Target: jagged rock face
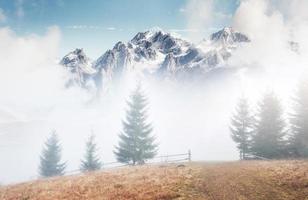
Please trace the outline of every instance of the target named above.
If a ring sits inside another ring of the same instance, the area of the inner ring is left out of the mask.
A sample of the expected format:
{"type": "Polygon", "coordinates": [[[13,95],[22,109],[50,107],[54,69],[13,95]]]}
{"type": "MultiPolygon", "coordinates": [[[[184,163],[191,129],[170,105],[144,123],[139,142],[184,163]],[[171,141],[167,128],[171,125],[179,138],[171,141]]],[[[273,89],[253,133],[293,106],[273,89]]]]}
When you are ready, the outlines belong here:
{"type": "Polygon", "coordinates": [[[77,49],[64,56],[63,58],[60,62],[60,64],[67,68],[72,75],[70,80],[68,82],[68,86],[72,84],[77,84],[80,86],[86,87],[87,83],[88,85],[88,80],[90,80],[92,76],[96,74],[96,69],[92,68],[92,64],[91,60],[87,57],[83,50],[84,49],[77,49]]]}
{"type": "Polygon", "coordinates": [[[76,72],[78,69],[78,68],[83,71],[81,72],[88,73],[95,73],[95,70],[92,69],[90,60],[85,54],[83,50],[84,49],[77,49],[68,54],[62,59],[60,63],[64,66],[69,68],[72,72],[76,72]]]}
{"type": "Polygon", "coordinates": [[[249,38],[245,35],[241,33],[235,31],[230,27],[226,27],[226,28],[211,35],[210,39],[212,40],[210,41],[222,43],[224,45],[231,45],[235,43],[248,42],[250,42],[249,38]]]}
{"type": "Polygon", "coordinates": [[[200,44],[196,45],[182,39],[174,36],[161,30],[154,30],[138,33],[132,40],[127,43],[119,42],[112,49],[107,51],[91,65],[88,58],[84,54],[82,50],[78,49],[64,57],[61,63],[70,69],[72,73],[76,73],[83,72],[80,81],[82,85],[88,79],[93,79],[97,88],[101,88],[104,82],[116,79],[120,79],[122,75],[130,71],[140,70],[146,74],[150,74],[166,78],[170,78],[179,79],[185,77],[194,76],[194,74],[204,74],[212,70],[217,66],[224,65],[228,58],[232,55],[232,51],[237,47],[239,43],[244,43],[249,42],[248,37],[241,33],[235,31],[231,28],[226,28],[211,35],[209,40],[203,40],[200,44]],[[139,67],[144,66],[144,68],[139,67]]]}
{"type": "Polygon", "coordinates": [[[120,42],[118,42],[114,47],[112,50],[109,50],[95,62],[94,67],[96,70],[101,72],[103,70],[107,73],[111,75],[114,74],[121,73],[125,67],[131,63],[131,54],[128,48],[124,43],[120,42]]]}
{"type": "Polygon", "coordinates": [[[209,72],[217,66],[226,64],[225,63],[231,55],[231,53],[240,43],[244,43],[251,42],[246,35],[236,32],[231,28],[224,28],[224,29],[215,33],[210,36],[210,40],[204,40],[198,46],[191,45],[189,49],[185,53],[178,56],[166,56],[161,68],[160,73],[161,75],[163,70],[166,73],[162,73],[169,76],[177,76],[179,73],[181,78],[183,77],[183,73],[189,73],[184,77],[188,77],[190,73],[194,72],[198,72],[200,74],[209,72]]]}
{"type": "MultiPolygon", "coordinates": [[[[112,51],[116,53],[122,52],[122,55],[125,56],[129,55],[133,60],[137,62],[144,61],[149,61],[157,59],[159,54],[163,54],[167,55],[168,53],[172,53],[176,55],[183,53],[185,47],[186,47],[190,44],[183,40],[173,37],[169,34],[159,30],[156,32],[150,31],[139,33],[126,45],[122,43],[115,45],[112,51]]],[[[99,67],[104,67],[103,65],[99,67]]]]}
{"type": "Polygon", "coordinates": [[[98,59],[94,64],[94,68],[102,75],[104,80],[116,79],[120,77],[125,71],[137,70],[138,66],[142,65],[146,66],[153,65],[160,66],[167,55],[171,53],[174,55],[179,55],[185,52],[187,48],[191,45],[190,43],[181,39],[174,37],[168,33],[166,33],[161,30],[156,30],[154,31],[140,32],[129,42],[126,45],[122,42],[117,43],[112,50],[109,50],[98,59]]]}
{"type": "Polygon", "coordinates": [[[132,60],[131,47],[130,47],[122,42],[118,42],[114,47],[112,50],[109,50],[100,57],[98,58],[96,62],[94,62],[93,67],[97,72],[96,76],[93,78],[96,86],[98,89],[102,89],[103,86],[107,84],[113,79],[117,79],[120,78],[123,73],[126,69],[126,67],[131,66],[132,60]]]}
{"type": "Polygon", "coordinates": [[[158,32],[153,31],[149,31],[142,33],[138,33],[131,41],[131,43],[145,50],[150,49],[153,51],[159,51],[160,53],[167,54],[172,53],[176,55],[182,54],[184,50],[185,52],[185,46],[186,48],[190,45],[187,41],[171,36],[171,35],[160,30],[156,31],[158,32]]]}

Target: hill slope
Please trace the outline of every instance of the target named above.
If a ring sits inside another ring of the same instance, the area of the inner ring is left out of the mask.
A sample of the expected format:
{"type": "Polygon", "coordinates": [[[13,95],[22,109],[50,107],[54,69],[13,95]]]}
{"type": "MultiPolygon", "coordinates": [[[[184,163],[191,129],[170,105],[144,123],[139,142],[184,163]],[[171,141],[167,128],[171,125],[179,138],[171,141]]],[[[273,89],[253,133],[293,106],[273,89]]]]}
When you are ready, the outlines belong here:
{"type": "Polygon", "coordinates": [[[131,167],[121,169],[91,173],[82,175],[63,177],[37,181],[10,186],[0,188],[0,199],[7,200],[19,199],[22,200],[42,199],[46,200],[57,199],[75,200],[80,199],[89,199],[93,200],[102,199],[193,199],[218,200],[223,199],[227,200],[240,199],[244,200],[265,199],[269,200],[273,199],[278,200],[303,200],[308,199],[308,161],[274,161],[270,162],[256,161],[250,162],[207,163],[191,163],[185,167],[173,165],[163,166],[153,166],[131,167]]]}

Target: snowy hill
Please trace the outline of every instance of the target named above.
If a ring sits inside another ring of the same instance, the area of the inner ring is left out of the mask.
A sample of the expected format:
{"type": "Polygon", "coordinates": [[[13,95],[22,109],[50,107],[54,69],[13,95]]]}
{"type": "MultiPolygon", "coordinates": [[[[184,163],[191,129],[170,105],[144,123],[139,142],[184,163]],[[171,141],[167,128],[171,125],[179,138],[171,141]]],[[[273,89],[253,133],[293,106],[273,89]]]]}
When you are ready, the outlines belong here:
{"type": "Polygon", "coordinates": [[[135,37],[127,43],[119,42],[111,49],[107,51],[95,61],[92,63],[85,54],[82,49],[77,49],[67,55],[62,59],[61,64],[69,69],[72,75],[71,83],[76,83],[86,88],[89,82],[94,82],[97,88],[101,88],[107,82],[119,78],[129,72],[139,72],[148,75],[159,76],[163,78],[174,79],[180,79],[186,77],[192,77],[196,75],[201,76],[220,66],[224,66],[227,60],[231,55],[233,50],[237,48],[242,43],[246,43],[250,41],[246,35],[235,31],[231,28],[227,27],[211,35],[209,39],[202,41],[197,45],[156,28],[145,32],[138,32],[135,37]]]}

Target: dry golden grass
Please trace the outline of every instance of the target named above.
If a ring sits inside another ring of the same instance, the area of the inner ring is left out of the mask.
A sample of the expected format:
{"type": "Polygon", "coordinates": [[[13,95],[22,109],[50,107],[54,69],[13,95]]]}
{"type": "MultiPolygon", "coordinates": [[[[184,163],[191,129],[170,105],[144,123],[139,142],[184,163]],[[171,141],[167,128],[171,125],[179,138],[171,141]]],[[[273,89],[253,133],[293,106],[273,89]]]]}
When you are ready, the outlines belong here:
{"type": "Polygon", "coordinates": [[[114,170],[91,173],[80,175],[55,178],[36,181],[15,185],[0,188],[0,200],[58,200],[63,199],[68,200],[91,199],[89,200],[120,199],[158,199],[177,199],[232,200],[262,200],[308,200],[308,162],[304,161],[273,161],[269,162],[261,161],[252,161],[248,162],[208,163],[192,163],[183,167],[177,167],[176,165],[162,166],[152,166],[130,167],[114,170]]]}
{"type": "Polygon", "coordinates": [[[199,190],[200,190],[207,194],[208,199],[239,200],[308,200],[308,161],[254,161],[252,162],[239,162],[211,165],[207,166],[202,175],[204,182],[197,186],[199,190]]]}

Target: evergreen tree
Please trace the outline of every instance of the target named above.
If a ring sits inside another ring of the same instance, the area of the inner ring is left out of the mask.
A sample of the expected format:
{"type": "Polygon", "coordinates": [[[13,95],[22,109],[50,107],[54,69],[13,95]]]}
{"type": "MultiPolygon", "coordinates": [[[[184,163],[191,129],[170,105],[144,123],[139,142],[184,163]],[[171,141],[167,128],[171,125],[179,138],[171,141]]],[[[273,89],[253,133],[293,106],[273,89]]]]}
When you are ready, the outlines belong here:
{"type": "Polygon", "coordinates": [[[39,172],[42,177],[46,177],[57,176],[63,175],[66,165],[65,163],[61,163],[61,146],[58,139],[57,135],[55,131],[53,131],[50,136],[45,143],[45,145],[42,151],[42,153],[40,157],[40,161],[39,172]]]}
{"type": "Polygon", "coordinates": [[[286,135],[285,126],[286,125],[283,117],[283,113],[282,108],[280,102],[276,96],[272,91],[264,95],[262,102],[261,101],[259,105],[259,112],[257,116],[255,131],[252,137],[252,148],[254,155],[258,156],[271,159],[275,159],[282,158],[286,156],[286,143],[284,139],[286,135]]]}
{"type": "Polygon", "coordinates": [[[138,164],[142,164],[148,159],[152,158],[156,155],[157,149],[157,145],[153,142],[155,142],[155,138],[151,135],[152,129],[152,125],[146,122],[147,117],[146,108],[147,104],[147,100],[143,93],[141,89],[141,85],[139,83],[137,87],[130,97],[130,101],[127,102],[129,108],[126,112],[126,120],[123,121],[123,132],[119,135],[120,139],[119,143],[114,152],[119,162],[131,164],[133,165],[138,164]]]}
{"type": "Polygon", "coordinates": [[[307,158],[308,156],[308,78],[303,78],[305,79],[302,79],[298,86],[296,98],[294,100],[295,103],[294,108],[294,112],[290,119],[291,125],[291,131],[292,129],[291,135],[289,139],[289,143],[291,152],[290,152],[292,156],[297,157],[307,158]]]}
{"type": "Polygon", "coordinates": [[[248,102],[246,98],[240,98],[238,104],[236,108],[236,111],[233,115],[231,119],[231,127],[230,125],[231,136],[235,143],[237,143],[237,147],[240,153],[240,159],[245,159],[247,154],[249,152],[251,145],[251,136],[253,128],[254,118],[250,111],[248,102]]]}
{"type": "Polygon", "coordinates": [[[95,141],[95,136],[92,134],[91,134],[86,144],[86,152],[83,160],[81,160],[81,165],[80,167],[81,171],[85,172],[86,171],[92,171],[100,169],[102,165],[100,160],[97,154],[98,149],[97,149],[95,141]]]}

